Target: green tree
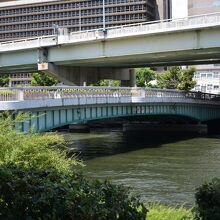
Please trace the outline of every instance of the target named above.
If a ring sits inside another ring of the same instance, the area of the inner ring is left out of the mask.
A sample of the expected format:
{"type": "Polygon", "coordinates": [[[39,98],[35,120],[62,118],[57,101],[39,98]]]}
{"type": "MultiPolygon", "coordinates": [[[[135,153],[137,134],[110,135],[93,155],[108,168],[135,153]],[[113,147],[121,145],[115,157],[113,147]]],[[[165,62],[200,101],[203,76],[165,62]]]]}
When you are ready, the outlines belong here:
{"type": "Polygon", "coordinates": [[[108,86],[115,87],[119,87],[121,83],[120,84],[120,80],[101,80],[96,83],[92,84],[92,86],[103,86],[107,87],[108,86]]]}
{"type": "Polygon", "coordinates": [[[180,79],[180,85],[179,83],[178,89],[183,90],[189,91],[190,90],[194,88],[196,84],[196,81],[193,80],[193,78],[195,74],[196,69],[193,67],[189,67],[191,68],[184,69],[180,72],[182,72],[180,79]]]}
{"type": "Polygon", "coordinates": [[[138,87],[145,87],[150,81],[154,80],[156,75],[155,71],[151,70],[150,68],[144,67],[142,68],[137,68],[136,71],[136,83],[138,87]]]}
{"type": "Polygon", "coordinates": [[[1,74],[0,77],[0,87],[8,87],[9,83],[9,75],[7,74],[1,74]]]}
{"type": "Polygon", "coordinates": [[[158,73],[156,78],[157,80],[157,84],[159,88],[172,89],[177,89],[184,90],[188,91],[195,87],[196,83],[193,79],[194,74],[195,72],[195,68],[191,67],[187,69],[182,69],[182,68],[177,66],[173,66],[173,67],[168,68],[168,70],[161,73],[158,73]]]}
{"type": "Polygon", "coordinates": [[[33,80],[31,81],[31,85],[34,86],[53,86],[57,85],[58,81],[53,77],[45,73],[34,73],[32,74],[33,80]]]}

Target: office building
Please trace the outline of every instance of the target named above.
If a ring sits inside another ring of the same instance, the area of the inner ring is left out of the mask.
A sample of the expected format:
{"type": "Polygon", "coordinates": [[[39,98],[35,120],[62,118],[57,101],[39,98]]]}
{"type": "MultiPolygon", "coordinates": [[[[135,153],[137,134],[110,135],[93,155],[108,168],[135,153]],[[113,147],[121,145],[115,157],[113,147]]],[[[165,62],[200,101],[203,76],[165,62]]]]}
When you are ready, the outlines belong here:
{"type": "Polygon", "coordinates": [[[188,10],[189,16],[204,14],[211,13],[220,12],[220,0],[188,0],[188,10]]]}
{"type": "Polygon", "coordinates": [[[30,86],[31,82],[33,79],[32,75],[29,73],[19,73],[15,74],[10,74],[9,77],[9,87],[21,87],[30,86]]]}
{"type": "MultiPolygon", "coordinates": [[[[69,32],[84,30],[103,28],[103,0],[61,0],[63,1],[53,0],[11,0],[7,1],[1,1],[0,6],[0,41],[11,40],[46,35],[53,35],[57,27],[63,28],[67,28],[69,32]]],[[[129,24],[156,20],[162,18],[169,18],[170,14],[170,6],[169,4],[170,0],[104,0],[105,4],[105,24],[107,28],[109,27],[129,24]]]]}
{"type": "Polygon", "coordinates": [[[220,64],[211,64],[209,65],[197,65],[196,68],[196,73],[194,77],[194,79],[196,82],[197,83],[195,89],[193,90],[197,91],[206,92],[204,93],[220,94],[220,64]]]}

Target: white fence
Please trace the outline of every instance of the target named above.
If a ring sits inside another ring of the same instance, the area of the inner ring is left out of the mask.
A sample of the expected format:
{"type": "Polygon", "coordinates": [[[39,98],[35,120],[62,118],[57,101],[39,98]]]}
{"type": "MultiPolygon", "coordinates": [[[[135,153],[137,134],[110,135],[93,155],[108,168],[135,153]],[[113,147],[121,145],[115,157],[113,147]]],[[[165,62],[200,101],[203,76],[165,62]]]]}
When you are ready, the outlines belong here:
{"type": "Polygon", "coordinates": [[[65,99],[82,98],[86,97],[90,98],[105,97],[129,97],[152,98],[164,98],[187,99],[194,99],[212,101],[220,101],[220,95],[211,94],[198,92],[190,92],[174,90],[156,89],[141,88],[115,87],[27,87],[25,88],[0,88],[0,102],[20,101],[29,100],[37,100],[60,99],[65,99]]]}

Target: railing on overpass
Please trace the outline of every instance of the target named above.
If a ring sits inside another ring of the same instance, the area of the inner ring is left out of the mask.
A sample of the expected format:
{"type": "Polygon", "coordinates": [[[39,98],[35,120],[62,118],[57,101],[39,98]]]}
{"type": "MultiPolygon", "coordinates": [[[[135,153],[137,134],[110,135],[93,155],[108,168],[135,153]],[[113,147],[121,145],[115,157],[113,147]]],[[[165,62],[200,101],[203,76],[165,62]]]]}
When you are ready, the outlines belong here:
{"type": "Polygon", "coordinates": [[[88,31],[73,32],[68,34],[55,35],[24,39],[25,40],[19,40],[4,42],[0,43],[0,52],[33,48],[47,47],[54,46],[62,44],[71,43],[77,43],[89,41],[109,39],[114,38],[145,34],[149,34],[165,32],[174,31],[182,31],[185,29],[191,29],[202,28],[207,27],[220,26],[220,12],[214,13],[201,15],[191,16],[185,18],[154,21],[139,23],[128,25],[119,26],[107,28],[105,32],[101,29],[88,30],[88,31]]]}
{"type": "Polygon", "coordinates": [[[188,91],[184,91],[161,89],[137,88],[132,88],[124,87],[126,88],[118,87],[25,87],[23,88],[0,88],[0,102],[18,101],[31,100],[36,100],[59,99],[88,98],[107,97],[132,97],[155,98],[166,98],[193,99],[211,101],[220,101],[220,95],[205,93],[188,91]]]}
{"type": "Polygon", "coordinates": [[[214,13],[199,15],[191,16],[183,18],[174,19],[170,19],[140,23],[133,24],[120,26],[116,27],[112,27],[108,29],[107,36],[109,38],[128,36],[142,34],[149,34],[161,32],[182,30],[190,28],[194,29],[195,28],[209,27],[211,26],[220,25],[220,12],[216,12],[218,13],[214,13]]]}

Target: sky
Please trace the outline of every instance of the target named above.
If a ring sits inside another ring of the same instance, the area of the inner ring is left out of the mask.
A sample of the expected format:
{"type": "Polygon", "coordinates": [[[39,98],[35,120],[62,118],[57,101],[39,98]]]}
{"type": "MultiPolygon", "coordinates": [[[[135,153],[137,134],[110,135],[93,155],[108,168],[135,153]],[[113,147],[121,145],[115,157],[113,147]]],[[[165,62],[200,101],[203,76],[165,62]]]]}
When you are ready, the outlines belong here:
{"type": "Polygon", "coordinates": [[[177,18],[181,18],[189,16],[188,15],[188,0],[172,0],[172,17],[173,19],[177,18]]]}

